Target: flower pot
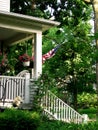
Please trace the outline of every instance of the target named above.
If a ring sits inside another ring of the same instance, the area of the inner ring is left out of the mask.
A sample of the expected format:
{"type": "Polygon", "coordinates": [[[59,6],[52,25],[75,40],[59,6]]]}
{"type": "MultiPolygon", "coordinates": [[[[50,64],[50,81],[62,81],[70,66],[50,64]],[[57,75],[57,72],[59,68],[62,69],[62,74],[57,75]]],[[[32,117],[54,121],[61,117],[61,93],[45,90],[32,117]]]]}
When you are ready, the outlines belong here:
{"type": "Polygon", "coordinates": [[[29,66],[30,65],[30,61],[25,61],[27,62],[23,62],[23,66],[29,66]]]}

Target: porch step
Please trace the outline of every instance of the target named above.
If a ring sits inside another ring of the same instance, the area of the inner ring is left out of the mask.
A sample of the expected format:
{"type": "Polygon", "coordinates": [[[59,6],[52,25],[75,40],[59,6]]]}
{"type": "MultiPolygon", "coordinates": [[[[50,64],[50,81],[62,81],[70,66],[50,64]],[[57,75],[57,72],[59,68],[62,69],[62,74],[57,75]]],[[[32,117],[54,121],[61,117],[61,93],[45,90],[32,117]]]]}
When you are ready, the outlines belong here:
{"type": "Polygon", "coordinates": [[[32,104],[36,95],[37,95],[38,87],[37,85],[36,87],[33,80],[30,80],[30,103],[32,104]]]}
{"type": "Polygon", "coordinates": [[[3,105],[3,102],[0,102],[0,109],[10,108],[13,107],[12,103],[10,102],[11,103],[7,102],[6,101],[3,105]]]}
{"type": "Polygon", "coordinates": [[[22,103],[19,107],[13,107],[12,103],[10,102],[11,103],[5,102],[4,105],[1,101],[0,104],[0,109],[13,108],[26,110],[31,110],[33,106],[33,105],[29,103],[30,104],[26,104],[22,103]]]}
{"type": "Polygon", "coordinates": [[[30,103],[28,104],[25,103],[21,104],[18,108],[18,109],[27,110],[32,110],[33,105],[30,103]]]}

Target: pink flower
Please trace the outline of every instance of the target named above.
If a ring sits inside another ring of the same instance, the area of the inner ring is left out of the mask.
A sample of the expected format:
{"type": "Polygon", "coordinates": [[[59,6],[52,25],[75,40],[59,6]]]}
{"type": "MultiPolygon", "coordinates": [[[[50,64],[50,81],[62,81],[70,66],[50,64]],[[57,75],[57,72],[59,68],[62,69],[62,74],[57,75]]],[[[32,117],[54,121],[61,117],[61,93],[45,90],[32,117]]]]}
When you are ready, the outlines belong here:
{"type": "Polygon", "coordinates": [[[19,56],[19,60],[23,62],[30,61],[30,56],[26,54],[22,54],[24,55],[19,56]]]}

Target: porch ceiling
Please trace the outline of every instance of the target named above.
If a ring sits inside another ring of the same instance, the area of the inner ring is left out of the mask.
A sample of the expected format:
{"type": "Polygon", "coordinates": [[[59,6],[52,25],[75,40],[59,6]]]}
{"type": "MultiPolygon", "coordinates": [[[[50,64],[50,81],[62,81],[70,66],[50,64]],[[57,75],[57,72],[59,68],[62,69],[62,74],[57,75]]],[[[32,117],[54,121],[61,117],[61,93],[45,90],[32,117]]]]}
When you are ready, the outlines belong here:
{"type": "Polygon", "coordinates": [[[18,42],[20,42],[24,40],[29,39],[33,37],[33,34],[28,33],[28,34],[24,32],[20,32],[16,30],[2,27],[0,27],[0,40],[1,44],[3,44],[7,45],[14,44],[18,42]]]}
{"type": "Polygon", "coordinates": [[[42,32],[54,26],[57,26],[61,23],[57,22],[56,22],[48,20],[38,18],[30,16],[9,12],[0,11],[0,42],[7,45],[10,44],[17,42],[19,42],[21,40],[27,39],[33,37],[34,33],[38,33],[39,31],[42,32]]]}

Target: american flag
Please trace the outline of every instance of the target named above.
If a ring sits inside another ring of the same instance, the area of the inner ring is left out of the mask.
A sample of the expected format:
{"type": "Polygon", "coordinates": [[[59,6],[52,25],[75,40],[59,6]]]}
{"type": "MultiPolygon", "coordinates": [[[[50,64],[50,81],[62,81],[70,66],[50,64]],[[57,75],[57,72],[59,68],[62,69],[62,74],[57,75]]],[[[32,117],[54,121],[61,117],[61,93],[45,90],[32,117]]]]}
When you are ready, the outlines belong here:
{"type": "Polygon", "coordinates": [[[42,56],[42,63],[43,63],[48,59],[52,58],[55,54],[60,46],[60,44],[58,45],[47,53],[43,55],[42,56]]]}

